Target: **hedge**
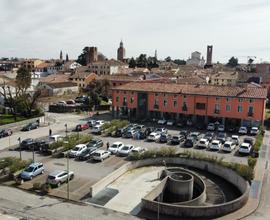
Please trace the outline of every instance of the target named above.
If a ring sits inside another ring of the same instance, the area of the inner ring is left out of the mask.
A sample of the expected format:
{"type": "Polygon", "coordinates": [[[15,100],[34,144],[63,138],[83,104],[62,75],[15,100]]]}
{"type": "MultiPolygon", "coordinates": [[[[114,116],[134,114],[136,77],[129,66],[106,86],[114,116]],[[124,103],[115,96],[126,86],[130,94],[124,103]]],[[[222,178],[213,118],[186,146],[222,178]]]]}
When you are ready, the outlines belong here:
{"type": "Polygon", "coordinates": [[[32,160],[20,160],[19,158],[13,157],[5,157],[0,159],[0,169],[2,169],[7,168],[11,174],[13,174],[25,168],[30,164],[31,164],[32,160]]]}

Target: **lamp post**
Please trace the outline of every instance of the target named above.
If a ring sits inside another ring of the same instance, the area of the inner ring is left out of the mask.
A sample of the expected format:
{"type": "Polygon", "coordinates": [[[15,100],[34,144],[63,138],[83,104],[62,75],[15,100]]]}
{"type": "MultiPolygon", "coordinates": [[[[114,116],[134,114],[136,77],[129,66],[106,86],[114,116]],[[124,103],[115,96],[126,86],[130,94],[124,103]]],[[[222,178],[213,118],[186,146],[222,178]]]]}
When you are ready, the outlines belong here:
{"type": "Polygon", "coordinates": [[[65,127],[66,139],[67,137],[67,131],[68,133],[67,128],[67,123],[66,122],[65,127]]]}
{"type": "Polygon", "coordinates": [[[67,171],[68,175],[67,180],[67,200],[71,199],[70,198],[69,191],[70,191],[69,186],[69,177],[70,179],[69,174],[69,150],[67,153],[67,171]]]}
{"type": "Polygon", "coordinates": [[[18,138],[19,146],[19,150],[20,156],[20,160],[22,160],[21,147],[21,137],[18,138]]]}

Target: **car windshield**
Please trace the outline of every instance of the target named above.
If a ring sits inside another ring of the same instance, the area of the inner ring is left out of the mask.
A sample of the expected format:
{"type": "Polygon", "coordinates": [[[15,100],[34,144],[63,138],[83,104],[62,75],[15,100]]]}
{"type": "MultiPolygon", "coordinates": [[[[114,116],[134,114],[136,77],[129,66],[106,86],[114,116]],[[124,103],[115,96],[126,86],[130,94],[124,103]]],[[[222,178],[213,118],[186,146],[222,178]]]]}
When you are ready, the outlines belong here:
{"type": "Polygon", "coordinates": [[[113,148],[117,148],[119,146],[115,144],[114,144],[110,147],[113,148]]]}
{"type": "Polygon", "coordinates": [[[230,145],[228,144],[224,144],[225,149],[226,148],[230,148],[230,145]]]}
{"type": "Polygon", "coordinates": [[[124,150],[129,150],[129,147],[127,146],[125,146],[121,149],[124,150]]]}
{"type": "Polygon", "coordinates": [[[98,157],[102,154],[98,153],[94,153],[93,156],[96,156],[98,157]]]}
{"type": "Polygon", "coordinates": [[[248,149],[248,146],[244,146],[246,145],[240,147],[243,149],[248,149]]]}
{"type": "Polygon", "coordinates": [[[25,171],[28,172],[32,172],[34,169],[34,167],[30,166],[26,168],[25,171]]]}
{"type": "Polygon", "coordinates": [[[93,140],[89,142],[89,145],[95,145],[97,142],[97,140],[93,140]]]}
{"type": "Polygon", "coordinates": [[[74,146],[73,151],[79,151],[80,148],[79,147],[75,147],[74,146]]]}
{"type": "Polygon", "coordinates": [[[219,134],[218,135],[219,138],[224,138],[225,136],[225,134],[223,133],[221,133],[219,134]]]}
{"type": "Polygon", "coordinates": [[[216,142],[212,142],[212,145],[218,145],[218,143],[216,142]]]}
{"type": "Polygon", "coordinates": [[[203,139],[202,141],[201,139],[200,144],[205,144],[206,143],[203,139]]]}

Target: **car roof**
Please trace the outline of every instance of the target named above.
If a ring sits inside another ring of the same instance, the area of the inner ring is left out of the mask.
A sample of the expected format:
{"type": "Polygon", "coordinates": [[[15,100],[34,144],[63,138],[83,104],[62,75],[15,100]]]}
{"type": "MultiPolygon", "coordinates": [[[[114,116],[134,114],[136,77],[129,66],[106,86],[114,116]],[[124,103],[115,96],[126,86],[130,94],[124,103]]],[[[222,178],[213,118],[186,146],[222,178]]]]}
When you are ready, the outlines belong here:
{"type": "Polygon", "coordinates": [[[251,129],[255,129],[258,130],[260,128],[256,127],[252,127],[251,129]]]}
{"type": "Polygon", "coordinates": [[[250,146],[250,144],[248,143],[242,143],[240,147],[243,146],[250,146]]]}
{"type": "Polygon", "coordinates": [[[234,143],[231,141],[227,141],[223,144],[230,144],[230,145],[234,143]]]}
{"type": "Polygon", "coordinates": [[[213,140],[212,143],[220,143],[220,141],[218,140],[213,140]]]}
{"type": "Polygon", "coordinates": [[[116,145],[123,144],[122,142],[118,141],[116,142],[112,143],[116,145]]]}
{"type": "Polygon", "coordinates": [[[103,153],[107,151],[104,150],[99,150],[95,151],[95,153],[103,153]]]}
{"type": "Polygon", "coordinates": [[[32,166],[44,165],[40,162],[34,162],[36,163],[31,163],[29,166],[29,167],[32,166]]]}
{"type": "Polygon", "coordinates": [[[131,144],[125,144],[124,146],[130,147],[134,145],[131,144]]]}
{"type": "Polygon", "coordinates": [[[239,136],[237,135],[232,135],[232,138],[239,138],[239,136]]]}
{"type": "Polygon", "coordinates": [[[58,171],[54,171],[49,174],[49,176],[57,176],[64,172],[68,172],[67,171],[61,170],[56,170],[58,171]]]}
{"type": "Polygon", "coordinates": [[[83,147],[87,145],[84,144],[78,144],[74,147],[83,147]]]}
{"type": "Polygon", "coordinates": [[[203,138],[201,138],[200,141],[209,141],[207,139],[203,138]]]}

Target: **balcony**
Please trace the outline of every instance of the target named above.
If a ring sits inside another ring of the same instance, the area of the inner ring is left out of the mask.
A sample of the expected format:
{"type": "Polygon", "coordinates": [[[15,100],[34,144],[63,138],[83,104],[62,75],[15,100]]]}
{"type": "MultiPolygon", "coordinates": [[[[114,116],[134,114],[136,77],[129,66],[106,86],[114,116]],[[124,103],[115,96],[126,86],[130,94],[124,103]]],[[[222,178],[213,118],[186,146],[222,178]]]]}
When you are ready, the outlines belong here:
{"type": "Polygon", "coordinates": [[[248,117],[253,117],[254,113],[252,112],[248,112],[248,117]]]}
{"type": "Polygon", "coordinates": [[[220,114],[220,110],[219,109],[215,109],[214,112],[214,114],[220,114]]]}
{"type": "Polygon", "coordinates": [[[154,104],[154,109],[157,110],[159,109],[159,105],[158,104],[154,104]]]}

